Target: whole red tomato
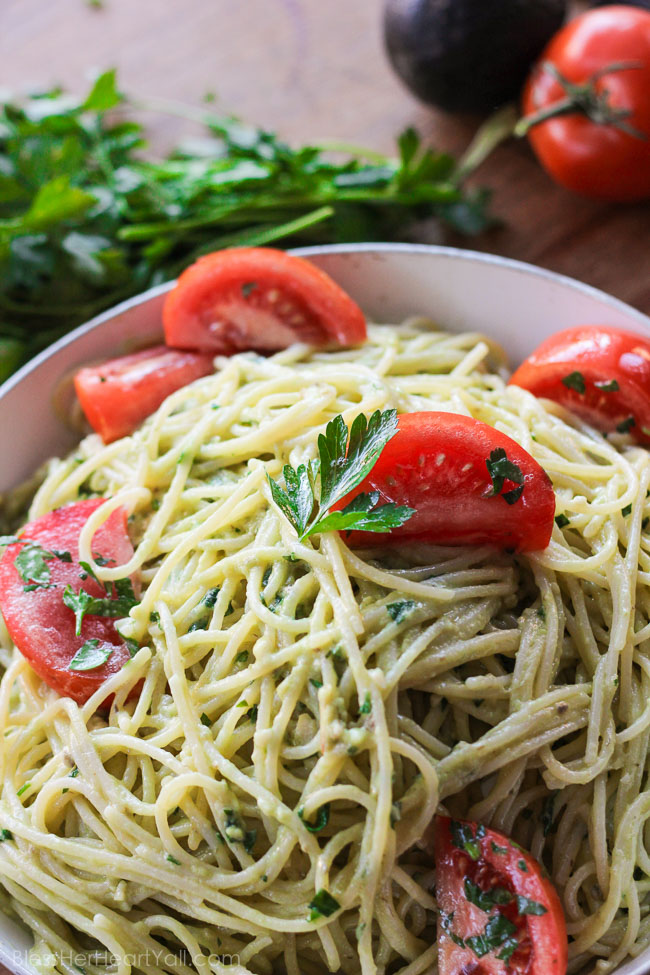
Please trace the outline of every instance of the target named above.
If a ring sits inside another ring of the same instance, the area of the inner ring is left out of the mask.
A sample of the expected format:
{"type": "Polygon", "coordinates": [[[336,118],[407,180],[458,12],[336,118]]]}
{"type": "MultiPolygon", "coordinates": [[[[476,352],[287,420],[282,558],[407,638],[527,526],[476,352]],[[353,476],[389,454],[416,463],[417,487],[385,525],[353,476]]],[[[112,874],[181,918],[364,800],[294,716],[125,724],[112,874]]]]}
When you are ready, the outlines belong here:
{"type": "Polygon", "coordinates": [[[582,195],[610,201],[636,201],[650,197],[650,12],[622,5],[613,5],[589,11],[576,18],[556,34],[542,55],[525,88],[523,104],[525,116],[520,132],[537,119],[528,130],[529,139],[540,162],[558,183],[582,195]]]}

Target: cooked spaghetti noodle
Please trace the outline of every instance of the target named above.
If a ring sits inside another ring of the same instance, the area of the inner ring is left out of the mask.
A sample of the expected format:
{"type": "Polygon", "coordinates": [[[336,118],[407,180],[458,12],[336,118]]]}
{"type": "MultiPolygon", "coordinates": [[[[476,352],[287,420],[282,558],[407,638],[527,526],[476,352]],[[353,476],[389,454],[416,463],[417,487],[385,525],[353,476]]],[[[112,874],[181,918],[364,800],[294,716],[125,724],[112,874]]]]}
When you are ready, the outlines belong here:
{"type": "Polygon", "coordinates": [[[501,352],[478,335],[445,335],[422,321],[397,327],[371,327],[369,343],[355,351],[315,352],[300,345],[266,359],[248,353],[217,361],[217,373],[177,392],[133,435],[108,446],[90,435],[67,460],[53,460],[30,509],[34,518],[91,492],[110,499],[91,516],[81,536],[80,552],[104,581],[138,571],[143,596],[119,629],[142,648],[84,707],[44,687],[3,631],[0,711],[2,776],[0,866],[5,908],[34,932],[33,964],[47,972],[239,973],[436,973],[436,911],[433,864],[417,843],[438,806],[512,835],[546,865],[563,899],[570,937],[570,970],[609,970],[650,943],[650,789],[646,772],[650,734],[650,503],[650,454],[619,437],[606,438],[567,414],[503,382],[501,352]],[[518,557],[486,548],[407,548],[359,553],[333,532],[301,542],[271,500],[266,476],[315,456],[317,435],[337,413],[346,420],[385,408],[463,412],[501,429],[522,444],[552,477],[562,521],[546,551],[518,557]],[[92,534],[117,504],[129,509],[135,554],[129,565],[110,568],[93,563],[92,534]],[[330,914],[309,906],[323,889],[341,906],[330,914]],[[108,692],[115,696],[109,713],[96,708],[108,692]]]}

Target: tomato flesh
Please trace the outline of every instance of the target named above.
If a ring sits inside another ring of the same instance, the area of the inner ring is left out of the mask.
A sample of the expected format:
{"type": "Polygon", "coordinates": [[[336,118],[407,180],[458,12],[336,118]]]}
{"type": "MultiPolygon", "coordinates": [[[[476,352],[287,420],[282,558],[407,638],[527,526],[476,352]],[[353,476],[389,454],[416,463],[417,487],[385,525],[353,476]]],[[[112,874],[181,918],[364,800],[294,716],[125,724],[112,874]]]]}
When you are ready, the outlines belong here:
{"type": "MultiPolygon", "coordinates": [[[[79,535],[88,518],[103,503],[103,499],[89,499],[57,509],[26,525],[20,534],[46,550],[70,553],[71,562],[56,558],[48,560],[51,587],[25,591],[26,583],[15,566],[15,560],[23,546],[19,543],[9,544],[0,560],[0,608],[10,635],[19,650],[42,680],[61,695],[83,704],[110,675],[118,671],[130,657],[128,648],[116,629],[114,619],[86,614],[82,624],[80,637],[75,634],[75,614],[63,602],[63,593],[68,583],[76,593],[81,589],[96,597],[106,597],[106,590],[90,576],[83,579],[79,559],[79,535]],[[68,665],[85,642],[96,638],[100,649],[112,649],[104,665],[88,671],[70,671],[68,665]]],[[[134,553],[126,529],[126,510],[119,508],[112,512],[94,536],[91,550],[117,565],[126,563],[134,553]]]]}
{"type": "Polygon", "coordinates": [[[514,845],[507,836],[473,823],[438,816],[424,842],[433,847],[436,864],[436,894],[440,913],[438,935],[439,975],[565,975],[567,964],[567,933],[562,907],[556,891],[532,856],[514,845]]]}
{"type": "Polygon", "coordinates": [[[525,88],[523,100],[524,115],[529,116],[566,98],[565,89],[544,65],[550,62],[570,83],[583,84],[595,73],[611,65],[630,64],[630,68],[605,73],[594,83],[598,95],[605,93],[613,110],[630,113],[623,121],[640,135],[635,135],[613,124],[597,123],[578,111],[557,116],[532,127],[529,132],[530,142],[542,165],[557,182],[574,192],[597,199],[624,202],[638,201],[650,197],[650,12],[625,5],[613,5],[586,12],[573,19],[555,35],[542,55],[525,88]]]}
{"type": "Polygon", "coordinates": [[[627,432],[641,444],[650,444],[650,340],[634,333],[602,326],[584,326],[563,331],[552,336],[540,345],[513,374],[509,383],[526,389],[535,395],[555,401],[604,432],[627,432]]]}
{"type": "Polygon", "coordinates": [[[169,345],[227,355],[246,350],[269,352],[285,348],[297,341],[319,346],[330,344],[350,345],[359,344],[366,339],[365,318],[359,306],[326,274],[304,259],[270,248],[240,248],[220,251],[201,258],[182,273],[175,287],[166,298],[163,314],[166,341],[169,345]]]}
{"type": "Polygon", "coordinates": [[[213,372],[212,356],[174,349],[161,345],[113,359],[96,366],[84,367],[77,372],[74,381],[77,395],[85,415],[93,429],[108,443],[132,433],[142,421],[154,412],[169,395],[198,378],[213,372]]]}
{"type": "Polygon", "coordinates": [[[451,545],[473,545],[492,544],[500,548],[528,551],[546,548],[550,539],[555,511],[555,498],[550,479],[534,458],[510,437],[475,419],[451,413],[419,412],[399,416],[397,433],[387,444],[369,476],[336,507],[342,507],[360,493],[379,491],[380,503],[393,502],[415,508],[415,513],[405,524],[389,533],[350,532],[350,545],[387,545],[387,540],[396,538],[451,545]],[[500,494],[491,497],[493,483],[486,462],[497,448],[505,451],[507,458],[519,467],[524,477],[523,494],[510,505],[503,496],[518,486],[507,479],[500,494]]]}

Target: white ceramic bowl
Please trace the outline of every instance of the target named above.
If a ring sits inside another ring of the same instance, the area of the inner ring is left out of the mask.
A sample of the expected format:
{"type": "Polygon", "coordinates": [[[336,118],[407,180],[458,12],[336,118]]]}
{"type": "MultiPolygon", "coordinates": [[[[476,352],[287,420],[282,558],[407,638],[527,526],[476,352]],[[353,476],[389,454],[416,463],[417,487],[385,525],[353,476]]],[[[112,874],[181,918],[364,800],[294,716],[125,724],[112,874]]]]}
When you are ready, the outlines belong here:
{"type": "MultiPolygon", "coordinates": [[[[543,339],[558,330],[582,324],[602,324],[650,332],[650,319],[612,297],[567,278],[528,265],[488,255],[439,247],[369,244],[304,249],[300,251],[339,282],[375,321],[396,322],[412,314],[425,314],[451,330],[477,330],[492,336],[505,347],[514,366],[543,339]]],[[[57,404],[62,386],[78,366],[90,360],[112,356],[160,338],[162,298],[171,285],[164,285],[126,302],[82,326],[34,359],[0,388],[0,492],[28,477],[45,458],[71,449],[78,437],[67,427],[57,404]]],[[[35,975],[27,960],[30,935],[0,914],[0,960],[19,975],[35,975]]],[[[615,975],[649,975],[650,951],[620,968],[615,975]]]]}

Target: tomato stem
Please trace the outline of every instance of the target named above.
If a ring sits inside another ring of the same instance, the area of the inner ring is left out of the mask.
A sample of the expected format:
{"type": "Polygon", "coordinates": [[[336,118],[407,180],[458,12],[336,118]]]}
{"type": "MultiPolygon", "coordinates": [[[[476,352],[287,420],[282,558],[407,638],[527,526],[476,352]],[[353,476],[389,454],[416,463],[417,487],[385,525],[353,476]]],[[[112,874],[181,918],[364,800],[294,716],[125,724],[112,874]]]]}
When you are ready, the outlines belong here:
{"type": "Polygon", "coordinates": [[[459,185],[481,165],[499,144],[512,137],[517,123],[517,114],[516,105],[508,104],[489,117],[479,128],[467,149],[459,161],[455,174],[455,182],[459,185]]]}
{"type": "Polygon", "coordinates": [[[616,62],[605,66],[592,74],[584,83],[578,84],[570,81],[550,62],[543,62],[540,68],[552,76],[561,86],[566,95],[556,102],[520,119],[513,130],[516,137],[523,137],[534,127],[548,120],[571,114],[582,114],[597,125],[611,125],[631,136],[646,141],[647,135],[629,124],[627,120],[633,113],[628,109],[615,107],[611,104],[609,91],[605,88],[598,90],[595,84],[605,76],[611,73],[644,67],[640,62],[616,62]]]}

